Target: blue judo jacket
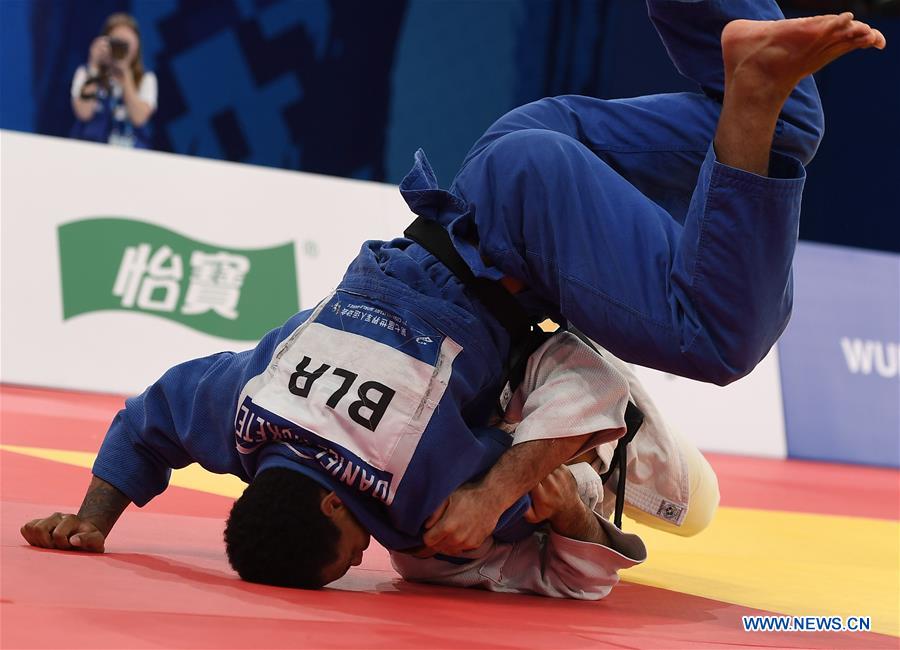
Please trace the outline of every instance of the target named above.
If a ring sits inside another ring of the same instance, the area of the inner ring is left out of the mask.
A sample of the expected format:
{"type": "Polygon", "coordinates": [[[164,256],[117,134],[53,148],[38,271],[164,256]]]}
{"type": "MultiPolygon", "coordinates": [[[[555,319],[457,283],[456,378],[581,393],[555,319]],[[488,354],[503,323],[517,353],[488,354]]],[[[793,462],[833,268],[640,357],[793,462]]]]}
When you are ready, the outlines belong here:
{"type": "MultiPolygon", "coordinates": [[[[110,427],[93,468],[93,474],[113,485],[140,507],[166,488],[171,470],[196,462],[212,472],[233,474],[248,482],[259,472],[276,465],[301,472],[337,494],[380,543],[390,549],[401,550],[421,545],[424,521],[458,486],[486,472],[511,443],[507,433],[481,425],[487,422],[498,393],[508,346],[507,334],[479,303],[470,300],[459,281],[424,249],[406,239],[366,242],[336,291],[314,309],[301,312],[265,336],[253,350],[237,353],[225,352],[175,365],[138,397],[128,399],[110,427]]],[[[414,211],[427,216],[465,211],[464,203],[438,188],[422,154],[400,189],[414,211]]],[[[526,495],[502,516],[494,536],[508,542],[530,533],[532,528],[521,518],[530,503],[526,495]]],[[[466,251],[473,265],[484,264],[466,251]]]]}

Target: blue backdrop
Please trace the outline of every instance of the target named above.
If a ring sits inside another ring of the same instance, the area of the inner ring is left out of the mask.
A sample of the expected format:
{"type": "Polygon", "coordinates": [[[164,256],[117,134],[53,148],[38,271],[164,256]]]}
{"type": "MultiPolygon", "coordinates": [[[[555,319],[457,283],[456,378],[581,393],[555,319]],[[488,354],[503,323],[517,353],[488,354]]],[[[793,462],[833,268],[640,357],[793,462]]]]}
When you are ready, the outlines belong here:
{"type": "Polygon", "coordinates": [[[778,344],[789,456],[900,467],[900,256],[805,243],[798,248],[794,263],[795,297],[792,319],[778,344]]]}
{"type": "MultiPolygon", "coordinates": [[[[75,68],[86,59],[88,46],[108,14],[118,10],[133,13],[141,26],[145,65],[159,78],[159,109],[153,120],[155,149],[351,177],[397,182],[409,168],[413,150],[424,146],[442,182],[448,185],[469,144],[499,115],[517,105],[546,95],[576,93],[613,97],[692,88],[673,70],[649,23],[643,3],[636,0],[377,0],[91,0],[3,0],[0,4],[0,127],[65,137],[73,122],[68,90],[75,68]]],[[[810,171],[801,237],[820,241],[900,251],[900,195],[897,191],[900,100],[900,18],[871,19],[894,42],[884,53],[856,53],[825,70],[819,78],[827,119],[827,137],[810,171]]]]}

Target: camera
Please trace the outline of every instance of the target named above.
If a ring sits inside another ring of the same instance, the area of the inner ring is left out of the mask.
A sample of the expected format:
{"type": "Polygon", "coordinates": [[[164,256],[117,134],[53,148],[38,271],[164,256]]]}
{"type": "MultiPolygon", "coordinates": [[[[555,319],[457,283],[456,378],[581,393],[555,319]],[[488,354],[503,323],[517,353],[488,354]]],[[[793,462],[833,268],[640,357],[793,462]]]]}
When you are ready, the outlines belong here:
{"type": "MultiPolygon", "coordinates": [[[[99,73],[95,76],[88,79],[85,83],[81,93],[81,99],[92,99],[97,97],[97,91],[90,87],[95,86],[109,92],[111,81],[111,73],[110,62],[105,63],[101,63],[99,73]]],[[[121,61],[127,57],[129,50],[129,45],[128,41],[122,39],[111,37],[107,38],[110,51],[110,59],[113,61],[121,61]]]]}
{"type": "Polygon", "coordinates": [[[115,60],[123,60],[127,55],[129,50],[129,46],[128,42],[122,39],[109,37],[108,41],[110,49],[111,58],[115,60]]]}

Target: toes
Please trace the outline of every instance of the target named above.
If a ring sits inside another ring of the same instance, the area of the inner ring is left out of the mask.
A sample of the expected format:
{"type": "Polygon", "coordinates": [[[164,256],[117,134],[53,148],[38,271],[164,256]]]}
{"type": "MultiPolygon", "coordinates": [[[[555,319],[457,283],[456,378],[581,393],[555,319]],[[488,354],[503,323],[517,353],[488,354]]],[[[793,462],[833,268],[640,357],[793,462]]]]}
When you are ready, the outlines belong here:
{"type": "Polygon", "coordinates": [[[879,49],[883,49],[886,45],[886,39],[880,31],[861,21],[853,20],[844,34],[845,39],[858,43],[864,43],[868,46],[873,46],[879,49]]]}
{"type": "Polygon", "coordinates": [[[867,35],[873,31],[871,27],[865,23],[858,21],[852,21],[847,29],[846,36],[848,39],[852,39],[867,35]]]}
{"type": "Polygon", "coordinates": [[[843,14],[826,16],[830,23],[828,26],[832,32],[837,32],[846,29],[853,21],[853,14],[850,12],[841,13],[843,14]]]}
{"type": "Polygon", "coordinates": [[[876,36],[873,31],[869,33],[859,37],[845,41],[845,44],[841,47],[842,53],[844,53],[859,49],[867,49],[876,45],[876,36]]]}
{"type": "Polygon", "coordinates": [[[867,46],[866,47],[875,45],[878,40],[880,33],[866,25],[867,29],[857,33],[855,36],[850,39],[854,44],[867,46]]]}

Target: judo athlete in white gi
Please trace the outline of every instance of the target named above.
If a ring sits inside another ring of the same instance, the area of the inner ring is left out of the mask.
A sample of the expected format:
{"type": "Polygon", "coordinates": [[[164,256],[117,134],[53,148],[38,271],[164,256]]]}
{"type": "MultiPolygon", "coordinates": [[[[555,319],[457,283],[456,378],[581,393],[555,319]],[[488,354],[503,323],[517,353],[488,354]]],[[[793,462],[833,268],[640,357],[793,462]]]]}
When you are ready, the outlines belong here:
{"type": "MultiPolygon", "coordinates": [[[[644,414],[643,423],[628,447],[627,480],[624,498],[626,515],[649,526],[686,537],[699,533],[711,522],[720,498],[715,473],[694,445],[670,429],[630,367],[600,348],[594,348],[572,333],[558,332],[529,358],[524,381],[514,395],[500,426],[512,433],[514,445],[553,435],[563,437],[582,430],[586,421],[605,433],[599,445],[554,472],[549,502],[558,511],[535,513],[534,520],[547,522],[527,538],[514,542],[499,542],[490,537],[477,549],[466,552],[455,562],[391,552],[392,565],[407,580],[454,586],[590,600],[604,598],[618,582],[618,572],[645,561],[648,552],[639,536],[624,532],[608,521],[614,507],[617,470],[608,478],[606,491],[600,476],[610,467],[616,438],[625,432],[624,414],[630,398],[644,414]],[[594,528],[585,520],[589,518],[597,522],[594,528]]],[[[530,493],[535,510],[543,503],[541,485],[530,493]]]]}
{"type": "Polygon", "coordinates": [[[496,542],[516,543],[535,534],[529,493],[558,467],[609,433],[583,421],[566,436],[511,444],[510,435],[490,424],[522,331],[507,315],[519,309],[536,323],[546,315],[577,329],[623,360],[722,385],[744,376],[764,357],[788,322],[792,298],[791,270],[805,171],[822,135],[823,117],[811,73],[853,49],[885,46],[883,35],[846,14],[785,21],[773,0],[648,0],[649,13],[675,65],[703,91],[610,101],[574,96],[544,99],[502,116],[476,143],[448,191],[440,189],[422,151],[399,189],[422,227],[450,239],[450,256],[417,236],[365,243],[334,293],[266,335],[252,351],[222,353],[176,365],[140,395],[129,400],[110,426],[93,468],[94,477],[77,515],[55,515],[23,525],[22,535],[35,546],[102,551],[106,537],[129,502],[142,506],[167,487],[170,471],[196,461],[213,472],[235,474],[250,484],[226,523],[226,553],[244,580],[312,588],[334,581],[360,560],[371,535],[392,552],[434,552],[451,563],[492,536],[496,542]]]}

